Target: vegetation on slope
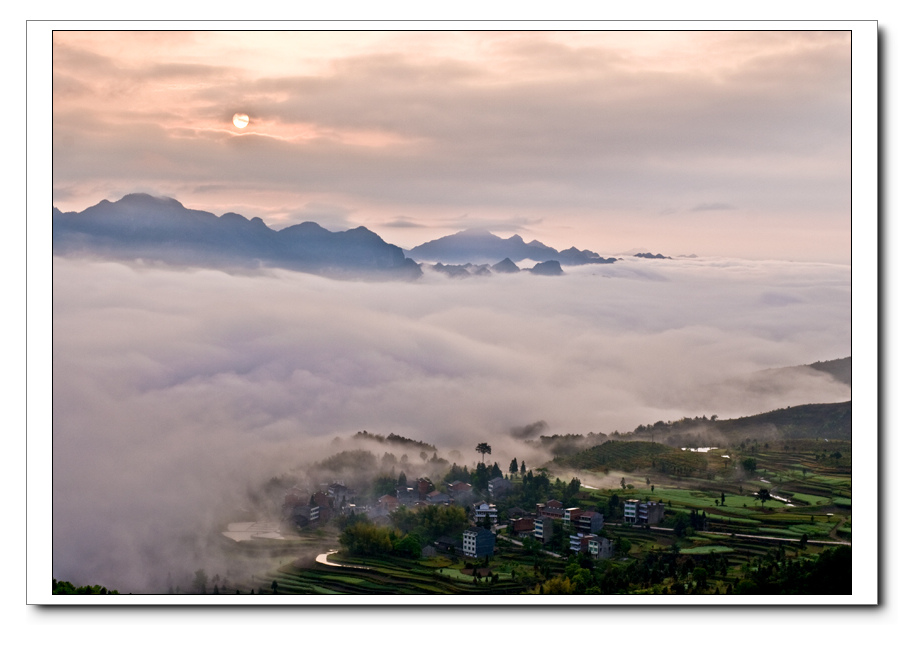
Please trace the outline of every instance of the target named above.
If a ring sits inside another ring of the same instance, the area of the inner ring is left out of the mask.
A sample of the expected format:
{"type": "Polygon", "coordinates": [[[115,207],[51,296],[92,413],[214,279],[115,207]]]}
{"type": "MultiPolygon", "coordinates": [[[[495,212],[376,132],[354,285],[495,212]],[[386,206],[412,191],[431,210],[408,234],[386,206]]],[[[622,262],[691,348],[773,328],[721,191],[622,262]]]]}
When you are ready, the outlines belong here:
{"type": "Polygon", "coordinates": [[[703,455],[682,450],[658,443],[635,441],[608,441],[602,444],[569,456],[556,458],[553,463],[558,466],[600,471],[612,469],[628,472],[645,469],[667,474],[688,475],[706,471],[708,461],[703,455]]]}

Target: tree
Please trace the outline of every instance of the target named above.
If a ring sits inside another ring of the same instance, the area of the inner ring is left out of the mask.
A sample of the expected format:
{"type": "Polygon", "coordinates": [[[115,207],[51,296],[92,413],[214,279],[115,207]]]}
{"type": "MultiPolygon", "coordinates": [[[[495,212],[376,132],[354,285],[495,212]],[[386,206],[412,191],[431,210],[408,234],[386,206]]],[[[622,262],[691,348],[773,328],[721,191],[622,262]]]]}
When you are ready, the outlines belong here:
{"type": "Polygon", "coordinates": [[[689,516],[683,512],[678,512],[676,515],[673,529],[674,533],[677,537],[684,537],[688,528],[691,524],[689,516]]]}
{"type": "Polygon", "coordinates": [[[707,584],[707,579],[708,577],[706,569],[698,566],[693,569],[692,576],[695,583],[696,588],[698,591],[705,588],[707,584]]]}
{"type": "Polygon", "coordinates": [[[271,584],[271,590],[274,595],[278,593],[278,582],[274,579],[271,584]]]}
{"type": "Polygon", "coordinates": [[[206,594],[206,587],[208,579],[207,575],[204,569],[200,569],[195,572],[194,587],[198,592],[202,594],[206,594]]]}
{"type": "Polygon", "coordinates": [[[510,464],[509,468],[509,472],[513,475],[517,474],[518,472],[518,462],[516,458],[513,458],[510,464]]]}
{"type": "Polygon", "coordinates": [[[620,483],[621,487],[623,490],[626,489],[626,481],[624,477],[622,477],[620,483]]]}
{"type": "Polygon", "coordinates": [[[749,474],[753,474],[755,472],[757,464],[756,460],[752,457],[747,457],[742,462],[742,466],[745,471],[749,474]]]}
{"type": "Polygon", "coordinates": [[[398,478],[398,482],[397,482],[399,487],[403,487],[407,486],[407,478],[403,470],[400,474],[398,478]]]}
{"type": "Polygon", "coordinates": [[[766,501],[770,501],[771,497],[769,490],[765,488],[761,488],[755,495],[757,499],[761,501],[762,507],[764,507],[766,501]]]}
{"type": "Polygon", "coordinates": [[[522,477],[526,474],[526,469],[525,462],[522,460],[520,467],[520,473],[522,477]]]}
{"type": "Polygon", "coordinates": [[[491,454],[492,452],[491,446],[488,443],[482,442],[476,446],[475,450],[482,455],[482,463],[484,460],[486,454],[491,454]]]}

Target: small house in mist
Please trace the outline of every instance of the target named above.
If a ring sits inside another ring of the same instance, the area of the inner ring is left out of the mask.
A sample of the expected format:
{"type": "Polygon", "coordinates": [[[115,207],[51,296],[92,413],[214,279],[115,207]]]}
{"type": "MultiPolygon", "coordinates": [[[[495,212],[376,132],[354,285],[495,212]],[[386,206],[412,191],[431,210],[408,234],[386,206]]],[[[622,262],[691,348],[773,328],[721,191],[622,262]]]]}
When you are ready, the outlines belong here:
{"type": "Polygon", "coordinates": [[[425,477],[419,477],[416,483],[417,499],[424,501],[427,499],[427,495],[435,490],[435,487],[430,479],[425,477]]]}
{"type": "Polygon", "coordinates": [[[497,524],[498,519],[497,507],[493,504],[489,504],[483,500],[473,505],[473,514],[476,523],[481,524],[487,517],[493,524],[497,524]]]}
{"type": "Polygon", "coordinates": [[[400,505],[410,505],[418,499],[417,494],[414,487],[402,485],[403,486],[397,486],[395,490],[395,497],[400,505]]]}
{"type": "Polygon", "coordinates": [[[538,503],[536,506],[536,515],[539,517],[547,517],[556,520],[562,520],[564,516],[564,506],[559,500],[552,499],[544,503],[538,503]]]}
{"type": "Polygon", "coordinates": [[[451,552],[456,552],[461,549],[461,540],[457,540],[450,536],[440,536],[435,542],[437,550],[444,553],[451,552]]]}
{"type": "Polygon", "coordinates": [[[520,537],[533,536],[534,532],[534,518],[526,517],[528,518],[521,518],[510,520],[510,527],[511,535],[515,537],[520,537]]]}
{"type": "Polygon", "coordinates": [[[447,484],[447,491],[450,496],[457,501],[459,501],[471,495],[472,488],[470,484],[456,480],[456,481],[447,484]]]}
{"type": "Polygon", "coordinates": [[[426,495],[426,500],[428,504],[437,505],[437,504],[448,505],[453,499],[447,494],[437,490],[431,492],[426,495]]]}
{"type": "Polygon", "coordinates": [[[379,498],[376,504],[377,508],[386,512],[390,512],[396,509],[400,504],[398,499],[392,495],[386,494],[379,498]]]}
{"type": "Polygon", "coordinates": [[[488,491],[492,499],[500,499],[512,491],[512,482],[502,477],[496,477],[488,481],[488,491]]]}
{"type": "Polygon", "coordinates": [[[327,491],[328,495],[334,500],[333,507],[335,509],[341,509],[343,502],[349,504],[355,501],[355,492],[340,482],[334,482],[328,486],[327,491]]]}
{"type": "Polygon", "coordinates": [[[492,556],[495,548],[495,534],[491,531],[487,529],[479,527],[473,527],[464,531],[462,535],[462,551],[465,556],[472,557],[477,557],[492,556]]]}

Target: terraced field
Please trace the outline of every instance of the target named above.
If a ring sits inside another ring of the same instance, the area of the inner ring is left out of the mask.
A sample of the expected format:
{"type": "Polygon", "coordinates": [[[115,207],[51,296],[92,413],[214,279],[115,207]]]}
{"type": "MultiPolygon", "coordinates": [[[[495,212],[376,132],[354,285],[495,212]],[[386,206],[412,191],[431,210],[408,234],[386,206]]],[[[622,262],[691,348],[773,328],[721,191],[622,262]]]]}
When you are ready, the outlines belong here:
{"type": "Polygon", "coordinates": [[[310,565],[290,564],[268,572],[266,577],[277,582],[279,593],[312,594],[329,593],[406,595],[411,594],[518,594],[525,590],[525,585],[513,580],[511,573],[495,571],[498,577],[496,582],[485,575],[477,582],[472,575],[463,573],[461,564],[456,568],[431,566],[429,560],[423,563],[397,558],[385,557],[375,561],[349,557],[341,559],[343,564],[366,568],[339,568],[318,564],[310,565]]]}

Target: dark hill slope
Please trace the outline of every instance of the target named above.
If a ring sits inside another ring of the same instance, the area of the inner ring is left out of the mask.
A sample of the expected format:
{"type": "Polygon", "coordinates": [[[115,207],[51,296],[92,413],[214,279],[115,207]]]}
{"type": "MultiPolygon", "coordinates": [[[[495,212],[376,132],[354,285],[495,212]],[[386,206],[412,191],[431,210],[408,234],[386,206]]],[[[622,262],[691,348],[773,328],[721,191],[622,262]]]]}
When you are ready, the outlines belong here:
{"type": "Polygon", "coordinates": [[[850,356],[845,358],[818,362],[808,365],[807,367],[830,374],[835,379],[850,386],[852,385],[852,359],[850,356]]]}
{"type": "Polygon", "coordinates": [[[668,474],[689,475],[707,470],[708,460],[704,455],[679,449],[658,443],[643,441],[615,441],[611,440],[570,456],[556,458],[553,463],[557,466],[599,471],[610,470],[608,469],[630,472],[637,470],[656,470],[668,474]]]}
{"type": "Polygon", "coordinates": [[[762,441],[788,439],[830,439],[852,440],[851,401],[837,403],[813,404],[795,406],[737,419],[717,420],[702,418],[686,418],[671,422],[660,421],[650,425],[642,425],[635,429],[633,436],[643,440],[653,440],[675,446],[734,445],[746,439],[762,441]]]}

